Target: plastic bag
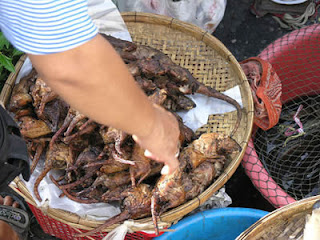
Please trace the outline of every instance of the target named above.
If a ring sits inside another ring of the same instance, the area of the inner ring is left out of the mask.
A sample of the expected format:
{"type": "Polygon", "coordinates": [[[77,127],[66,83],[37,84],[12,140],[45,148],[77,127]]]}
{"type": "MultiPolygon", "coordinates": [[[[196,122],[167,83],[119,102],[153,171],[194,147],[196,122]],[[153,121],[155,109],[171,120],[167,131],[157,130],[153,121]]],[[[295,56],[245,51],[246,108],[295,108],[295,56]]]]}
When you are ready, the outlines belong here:
{"type": "Polygon", "coordinates": [[[132,41],[131,37],[123,20],[117,8],[111,0],[87,0],[88,8],[88,13],[97,27],[100,33],[105,33],[103,34],[111,35],[114,37],[129,41],[132,41]]]}
{"type": "Polygon", "coordinates": [[[152,13],[169,16],[186,22],[192,23],[211,33],[214,31],[223,18],[227,2],[227,0],[113,0],[121,12],[131,11],[152,13]]]}

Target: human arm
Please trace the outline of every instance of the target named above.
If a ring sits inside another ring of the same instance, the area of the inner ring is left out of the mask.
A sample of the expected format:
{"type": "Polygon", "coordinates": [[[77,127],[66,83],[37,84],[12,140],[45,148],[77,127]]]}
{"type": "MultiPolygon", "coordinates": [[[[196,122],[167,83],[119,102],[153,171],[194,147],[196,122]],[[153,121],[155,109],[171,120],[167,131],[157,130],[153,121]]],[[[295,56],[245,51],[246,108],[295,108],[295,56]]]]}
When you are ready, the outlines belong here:
{"type": "Polygon", "coordinates": [[[46,82],[66,101],[73,107],[97,122],[118,128],[128,133],[137,135],[139,144],[154,154],[156,159],[177,165],[177,160],[172,157],[176,149],[178,130],[176,121],[170,114],[152,106],[140,89],[136,86],[132,77],[119,57],[108,42],[97,34],[97,29],[88,13],[87,0],[64,0],[48,1],[24,0],[23,3],[13,0],[9,0],[0,4],[0,28],[11,43],[18,49],[29,54],[34,66],[46,82]]]}
{"type": "Polygon", "coordinates": [[[152,153],[154,159],[166,163],[172,172],[178,165],[176,156],[179,133],[178,123],[174,116],[161,108],[153,106],[131,76],[125,65],[119,56],[108,42],[98,34],[97,36],[84,44],[70,50],[59,53],[44,55],[36,55],[28,54],[34,66],[48,85],[73,107],[99,123],[121,129],[127,133],[136,135],[141,146],[152,153]]]}

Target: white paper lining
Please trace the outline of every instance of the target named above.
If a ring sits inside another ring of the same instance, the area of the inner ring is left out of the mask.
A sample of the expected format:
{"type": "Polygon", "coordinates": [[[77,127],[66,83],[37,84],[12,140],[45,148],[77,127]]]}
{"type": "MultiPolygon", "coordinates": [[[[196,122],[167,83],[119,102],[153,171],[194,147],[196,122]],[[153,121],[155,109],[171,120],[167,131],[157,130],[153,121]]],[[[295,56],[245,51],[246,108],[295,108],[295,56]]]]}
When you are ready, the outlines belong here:
{"type": "MultiPolygon", "coordinates": [[[[190,128],[195,131],[199,128],[207,123],[209,115],[216,114],[221,114],[229,112],[236,110],[234,106],[226,102],[219,99],[208,97],[197,93],[193,95],[189,95],[187,96],[196,103],[196,107],[188,111],[181,111],[177,113],[182,117],[183,121],[184,119],[184,124],[190,128]]],[[[242,103],[241,94],[239,86],[236,86],[230,89],[229,89],[223,93],[237,101],[242,108],[242,103]]]]}

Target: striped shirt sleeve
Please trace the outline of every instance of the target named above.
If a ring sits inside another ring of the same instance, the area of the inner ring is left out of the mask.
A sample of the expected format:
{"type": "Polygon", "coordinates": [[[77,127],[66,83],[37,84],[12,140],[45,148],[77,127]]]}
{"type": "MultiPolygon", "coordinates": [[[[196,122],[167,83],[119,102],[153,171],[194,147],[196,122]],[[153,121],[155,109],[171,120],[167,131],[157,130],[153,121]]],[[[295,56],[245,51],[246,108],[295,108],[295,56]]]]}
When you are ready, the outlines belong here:
{"type": "Polygon", "coordinates": [[[31,54],[40,55],[45,54],[56,53],[72,49],[83,44],[93,38],[98,32],[97,28],[88,14],[87,0],[0,0],[0,26],[1,30],[8,40],[19,50],[31,54]]]}

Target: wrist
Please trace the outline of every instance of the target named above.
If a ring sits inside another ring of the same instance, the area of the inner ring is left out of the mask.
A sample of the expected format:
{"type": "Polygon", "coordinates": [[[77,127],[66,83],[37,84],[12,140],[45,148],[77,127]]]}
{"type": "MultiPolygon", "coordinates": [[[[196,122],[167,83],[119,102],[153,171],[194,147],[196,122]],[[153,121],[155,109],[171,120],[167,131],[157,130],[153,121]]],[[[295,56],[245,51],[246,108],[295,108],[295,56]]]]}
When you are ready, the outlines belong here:
{"type": "Polygon", "coordinates": [[[159,138],[163,137],[163,122],[161,121],[163,112],[165,112],[165,110],[161,107],[155,104],[153,104],[153,112],[151,117],[147,124],[145,125],[144,130],[143,132],[135,134],[138,139],[144,142],[146,141],[150,141],[153,137],[159,138]]]}
{"type": "Polygon", "coordinates": [[[159,123],[156,122],[158,122],[159,115],[158,117],[158,111],[155,106],[151,104],[152,111],[151,109],[150,113],[151,113],[149,116],[148,121],[144,122],[143,126],[142,126],[141,130],[134,134],[139,139],[147,139],[151,136],[155,134],[155,130],[158,128],[156,127],[159,123]]]}

